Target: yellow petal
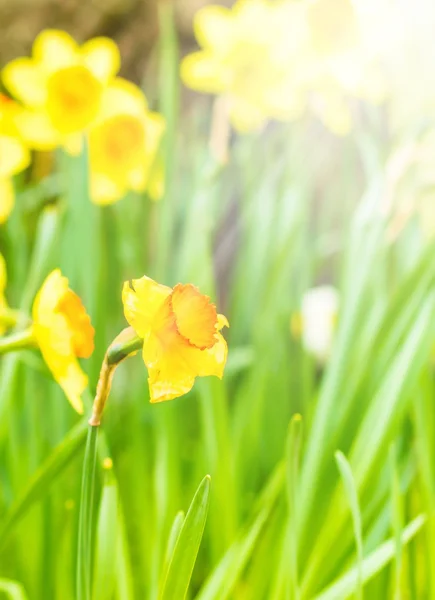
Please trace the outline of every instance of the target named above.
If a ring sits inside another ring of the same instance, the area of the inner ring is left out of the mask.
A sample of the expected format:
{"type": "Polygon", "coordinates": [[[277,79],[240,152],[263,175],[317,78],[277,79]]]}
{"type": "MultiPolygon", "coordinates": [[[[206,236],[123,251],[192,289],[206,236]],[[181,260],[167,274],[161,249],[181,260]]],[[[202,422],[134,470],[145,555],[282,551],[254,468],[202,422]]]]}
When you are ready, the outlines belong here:
{"type": "Polygon", "coordinates": [[[207,51],[198,51],[188,55],[182,60],[180,68],[180,75],[183,82],[186,86],[198,91],[206,93],[217,94],[221,93],[226,89],[231,73],[228,67],[223,64],[213,55],[207,51]]]}
{"type": "Polygon", "coordinates": [[[25,169],[28,165],[30,161],[30,156],[27,149],[18,139],[8,136],[0,135],[0,178],[4,179],[16,174],[25,169]]]}
{"type": "Polygon", "coordinates": [[[72,156],[79,156],[83,149],[84,137],[82,133],[73,133],[66,135],[63,139],[62,145],[65,151],[72,156]]]}
{"type": "Polygon", "coordinates": [[[72,406],[79,412],[83,411],[80,397],[87,384],[87,378],[81,369],[77,360],[76,354],[88,355],[93,348],[93,329],[79,299],[68,287],[68,280],[62,276],[60,270],[56,269],[50,273],[44,282],[35,299],[32,310],[33,324],[33,332],[43,357],[55,380],[60,384],[72,406]]]}
{"type": "Polygon", "coordinates": [[[52,123],[47,114],[41,111],[29,110],[24,110],[17,121],[17,127],[23,140],[32,148],[36,150],[43,151],[51,150],[57,147],[60,143],[60,133],[53,127],[52,123]]]}
{"type": "Polygon", "coordinates": [[[81,48],[81,53],[83,57],[85,65],[89,68],[96,78],[105,83],[119,71],[120,65],[120,55],[118,47],[114,41],[109,38],[103,37],[97,37],[86,42],[81,48]]]}
{"type": "Polygon", "coordinates": [[[223,314],[218,314],[217,317],[217,329],[220,330],[224,327],[230,327],[228,320],[223,314]]]}
{"type": "Polygon", "coordinates": [[[108,176],[100,173],[91,173],[91,199],[95,204],[102,205],[109,205],[116,202],[125,196],[126,190],[108,176]]]}
{"type": "Polygon", "coordinates": [[[197,349],[189,344],[174,332],[171,342],[166,339],[164,347],[158,336],[151,332],[144,340],[143,358],[149,372],[150,402],[155,403],[170,400],[185,394],[192,389],[196,376],[213,376],[222,377],[227,357],[227,345],[221,334],[217,334],[217,342],[212,348],[204,350],[197,349]]]}
{"type": "Polygon", "coordinates": [[[123,287],[122,298],[124,308],[124,312],[126,319],[140,337],[145,337],[149,332],[153,322],[155,315],[166,299],[171,293],[173,289],[157,283],[145,276],[140,279],[136,279],[129,282],[125,282],[123,287]]]}
{"type": "Polygon", "coordinates": [[[11,94],[25,105],[31,107],[39,107],[43,105],[46,99],[46,79],[41,69],[29,58],[18,58],[8,63],[4,68],[2,72],[2,79],[5,86],[11,94]]]}
{"type": "Polygon", "coordinates": [[[224,46],[228,43],[228,34],[231,28],[233,19],[231,11],[227,8],[219,6],[211,5],[198,10],[195,15],[194,24],[194,33],[199,45],[205,48],[224,46]]]}
{"type": "Polygon", "coordinates": [[[43,69],[46,73],[52,73],[57,70],[77,64],[78,60],[78,46],[72,37],[64,31],[47,29],[41,32],[35,39],[33,46],[33,58],[43,69]]]}
{"type": "Polygon", "coordinates": [[[66,372],[57,378],[53,371],[53,374],[62,388],[71,405],[79,414],[83,414],[83,404],[81,397],[88,384],[88,378],[81,369],[77,361],[75,360],[69,363],[66,369],[66,372]]]}
{"type": "Polygon", "coordinates": [[[118,76],[104,91],[101,102],[101,109],[99,115],[99,120],[105,120],[116,115],[122,114],[126,115],[137,115],[142,116],[147,108],[147,104],[146,97],[138,86],[118,76]]]}
{"type": "Polygon", "coordinates": [[[4,223],[7,219],[13,208],[15,198],[13,185],[11,179],[0,179],[0,224],[4,223]]]}

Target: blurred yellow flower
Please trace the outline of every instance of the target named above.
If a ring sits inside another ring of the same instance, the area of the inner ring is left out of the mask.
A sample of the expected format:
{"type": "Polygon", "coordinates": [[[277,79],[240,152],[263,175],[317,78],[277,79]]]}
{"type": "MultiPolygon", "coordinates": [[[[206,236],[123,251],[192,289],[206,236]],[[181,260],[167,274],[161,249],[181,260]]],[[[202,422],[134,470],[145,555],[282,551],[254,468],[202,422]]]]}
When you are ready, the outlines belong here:
{"type": "Polygon", "coordinates": [[[118,78],[104,91],[99,119],[90,131],[89,142],[91,173],[91,197],[97,204],[110,204],[122,198],[128,190],[142,191],[147,189],[153,199],[158,199],[163,190],[163,172],[158,163],[157,155],[164,128],[164,120],[162,116],[149,110],[145,96],[139,88],[130,82],[118,78]]]}
{"type": "MultiPolygon", "coordinates": [[[[7,275],[6,264],[3,256],[0,253],[0,313],[9,307],[8,306],[5,296],[5,292],[7,283],[7,275]]],[[[2,326],[0,321],[0,335],[3,334],[6,328],[2,326]]]]}
{"type": "Polygon", "coordinates": [[[151,403],[173,399],[187,393],[192,387],[197,376],[216,376],[222,378],[227,356],[227,344],[219,331],[229,323],[224,316],[217,314],[215,305],[192,284],[178,284],[172,289],[160,284],[145,276],[140,279],[125,283],[123,290],[124,313],[128,322],[143,340],[143,358],[148,370],[151,403]]]}
{"type": "Polygon", "coordinates": [[[116,45],[111,39],[102,37],[93,39],[80,46],[64,31],[46,30],[38,35],[33,45],[32,57],[12,60],[3,70],[2,77],[6,87],[28,110],[22,115],[20,127],[25,139],[36,149],[51,149],[62,144],[69,148],[77,148],[79,135],[88,128],[98,115],[104,88],[112,79],[119,69],[120,63],[119,51],[116,45]]]}
{"type": "Polygon", "coordinates": [[[181,65],[181,77],[187,86],[202,92],[222,95],[226,98],[231,122],[238,131],[247,131],[257,128],[270,118],[285,120],[299,116],[304,109],[304,98],[300,91],[300,84],[304,81],[303,56],[309,35],[303,3],[262,0],[238,0],[232,9],[216,6],[206,6],[195,15],[194,27],[196,38],[202,49],[186,56],[181,65]]]}
{"type": "Polygon", "coordinates": [[[33,334],[43,356],[55,379],[62,388],[74,409],[82,415],[83,411],[81,395],[87,385],[87,377],[80,368],[77,358],[87,358],[92,354],[94,347],[94,329],[80,299],[68,286],[68,279],[61,275],[60,269],[56,269],[50,273],[43,284],[34,301],[32,314],[33,320],[33,334]]]}
{"type": "Polygon", "coordinates": [[[19,138],[16,123],[20,113],[20,107],[14,102],[4,95],[0,93],[0,224],[5,222],[13,207],[14,203],[14,190],[12,181],[12,177],[27,167],[30,161],[29,151],[19,138]]]}
{"type": "Polygon", "coordinates": [[[242,132],[257,128],[270,118],[286,121],[299,118],[307,108],[337,135],[347,134],[351,126],[351,115],[346,96],[353,96],[373,102],[383,99],[384,86],[369,49],[364,46],[356,13],[351,0],[308,0],[297,2],[290,0],[238,0],[231,9],[218,6],[207,6],[196,13],[194,25],[196,38],[202,49],[186,56],[181,65],[181,77],[187,86],[202,92],[216,94],[225,98],[230,120],[234,127],[242,132]]]}

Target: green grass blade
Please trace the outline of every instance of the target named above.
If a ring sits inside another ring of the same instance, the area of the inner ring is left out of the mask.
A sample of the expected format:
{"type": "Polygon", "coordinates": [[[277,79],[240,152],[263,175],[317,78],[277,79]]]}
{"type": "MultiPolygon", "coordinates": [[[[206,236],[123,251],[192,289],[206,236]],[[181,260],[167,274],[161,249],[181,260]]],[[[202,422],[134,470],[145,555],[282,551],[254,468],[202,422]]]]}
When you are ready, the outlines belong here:
{"type": "MultiPolygon", "coordinates": [[[[394,539],[389,539],[364,559],[362,567],[362,578],[364,584],[376,575],[394,558],[395,552],[395,543],[394,539]]],[[[314,600],[335,600],[348,597],[356,591],[358,586],[358,568],[354,567],[336,581],[326,589],[316,596],[314,600]]],[[[424,515],[420,515],[411,522],[404,530],[402,534],[402,543],[405,545],[417,534],[424,524],[426,519],[424,515]]]]}
{"type": "Polygon", "coordinates": [[[297,600],[300,596],[298,578],[298,559],[297,555],[298,551],[297,534],[297,518],[298,513],[297,496],[300,454],[302,439],[302,419],[301,415],[297,414],[291,419],[286,449],[287,471],[287,496],[289,515],[289,522],[288,533],[290,557],[290,581],[291,597],[297,600]]]}
{"type": "Polygon", "coordinates": [[[93,589],[92,600],[112,600],[115,586],[115,579],[117,556],[114,550],[117,546],[118,542],[118,530],[119,526],[118,515],[118,491],[115,479],[111,467],[105,469],[105,481],[103,487],[99,512],[96,539],[96,549],[95,556],[93,589]]]}
{"type": "Polygon", "coordinates": [[[225,600],[230,597],[254,551],[257,543],[267,524],[276,505],[285,483],[285,464],[279,464],[271,476],[261,496],[257,506],[248,526],[230,547],[202,587],[195,600],[225,600]]]}
{"type": "Polygon", "coordinates": [[[59,475],[82,450],[86,438],[87,426],[87,421],[84,419],[77,424],[57,447],[53,451],[32,477],[19,497],[11,507],[2,522],[0,532],[0,548],[5,544],[14,528],[20,521],[31,507],[45,497],[54,481],[59,475]]]}
{"type": "Polygon", "coordinates": [[[98,427],[89,425],[87,432],[87,438],[83,468],[82,485],[78,531],[77,579],[77,596],[78,600],[90,600],[91,596],[91,558],[92,532],[93,524],[92,520],[95,477],[97,450],[98,427]]]}
{"type": "Polygon", "coordinates": [[[335,457],[349,505],[351,511],[357,555],[357,598],[361,600],[363,596],[362,584],[363,578],[363,550],[362,527],[362,520],[357,491],[351,468],[349,463],[342,452],[336,451],[335,457]]]}
{"type": "Polygon", "coordinates": [[[207,475],[202,481],[197,490],[185,518],[178,536],[168,570],[163,590],[162,589],[161,600],[172,600],[176,599],[183,600],[186,596],[202,537],[208,510],[210,487],[210,477],[207,475]]]}

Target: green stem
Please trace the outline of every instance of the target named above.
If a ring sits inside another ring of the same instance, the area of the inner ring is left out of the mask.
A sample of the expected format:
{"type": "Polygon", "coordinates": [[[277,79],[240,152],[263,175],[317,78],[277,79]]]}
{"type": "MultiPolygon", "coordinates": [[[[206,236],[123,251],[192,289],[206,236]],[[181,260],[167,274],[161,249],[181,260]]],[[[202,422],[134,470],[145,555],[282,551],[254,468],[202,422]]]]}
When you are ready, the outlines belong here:
{"type": "Polygon", "coordinates": [[[144,340],[136,335],[135,337],[127,341],[123,342],[116,342],[112,343],[108,350],[107,355],[107,361],[110,366],[119,364],[123,360],[128,356],[133,353],[139,350],[143,347],[144,340]]]}
{"type": "Polygon", "coordinates": [[[91,596],[92,530],[93,521],[92,519],[95,476],[97,453],[98,426],[89,426],[88,430],[84,461],[79,520],[78,554],[77,563],[77,600],[90,600],[91,596]]]}
{"type": "Polygon", "coordinates": [[[28,317],[18,310],[5,307],[0,312],[0,325],[8,328],[16,327],[19,323],[27,325],[29,321],[28,317]]]}
{"type": "Polygon", "coordinates": [[[31,328],[24,331],[18,332],[2,338],[0,338],[0,355],[24,349],[32,348],[36,347],[36,345],[31,328]]]}

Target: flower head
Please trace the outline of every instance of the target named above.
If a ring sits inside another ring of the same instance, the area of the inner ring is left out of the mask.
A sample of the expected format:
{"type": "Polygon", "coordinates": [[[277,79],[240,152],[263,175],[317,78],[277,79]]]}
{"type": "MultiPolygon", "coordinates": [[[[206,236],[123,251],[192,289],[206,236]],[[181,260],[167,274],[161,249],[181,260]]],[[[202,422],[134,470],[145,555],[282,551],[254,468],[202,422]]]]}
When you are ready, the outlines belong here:
{"type": "Polygon", "coordinates": [[[25,144],[21,140],[18,133],[17,122],[21,113],[20,107],[13,101],[6,96],[0,93],[0,224],[6,221],[14,205],[14,190],[11,178],[26,168],[30,161],[30,154],[25,144]]]}
{"type": "Polygon", "coordinates": [[[111,203],[123,197],[128,190],[148,190],[152,196],[157,196],[162,187],[162,174],[160,169],[156,169],[156,157],[164,127],[164,120],[160,115],[149,110],[145,96],[139,88],[130,82],[118,78],[115,82],[106,89],[103,95],[101,111],[98,120],[91,130],[90,135],[91,195],[95,203],[106,204],[111,203]]]}
{"type": "Polygon", "coordinates": [[[173,289],[158,283],[147,277],[124,283],[123,296],[124,312],[128,322],[143,340],[143,358],[148,370],[151,402],[158,402],[172,399],[187,393],[193,386],[196,377],[213,375],[222,378],[227,356],[227,344],[219,331],[229,323],[224,316],[217,314],[215,305],[192,284],[177,284],[173,289]]]}
{"type": "Polygon", "coordinates": [[[98,115],[104,88],[112,79],[119,69],[120,61],[118,48],[112,40],[103,37],[90,40],[80,47],[66,32],[54,30],[45,30],[39,34],[35,40],[31,58],[18,58],[7,64],[3,71],[3,82],[10,92],[28,109],[23,115],[21,121],[21,129],[29,143],[37,149],[49,149],[61,144],[71,147],[77,145],[77,136],[87,129],[98,115]]]}
{"type": "Polygon", "coordinates": [[[205,7],[196,14],[194,25],[196,37],[202,49],[187,56],[181,66],[181,75],[186,85],[201,92],[224,95],[227,100],[231,122],[240,132],[257,128],[270,118],[287,119],[299,116],[304,107],[303,98],[299,92],[298,83],[303,76],[301,54],[308,39],[307,23],[304,17],[304,8],[301,3],[264,0],[238,0],[232,9],[216,6],[205,7]]]}
{"type": "Polygon", "coordinates": [[[87,358],[92,354],[94,347],[94,329],[80,299],[68,286],[68,279],[62,276],[60,270],[56,269],[47,277],[35,299],[33,307],[33,334],[43,356],[55,379],[63,389],[72,406],[79,413],[83,412],[81,396],[87,384],[87,378],[79,366],[77,358],[87,358]]]}

